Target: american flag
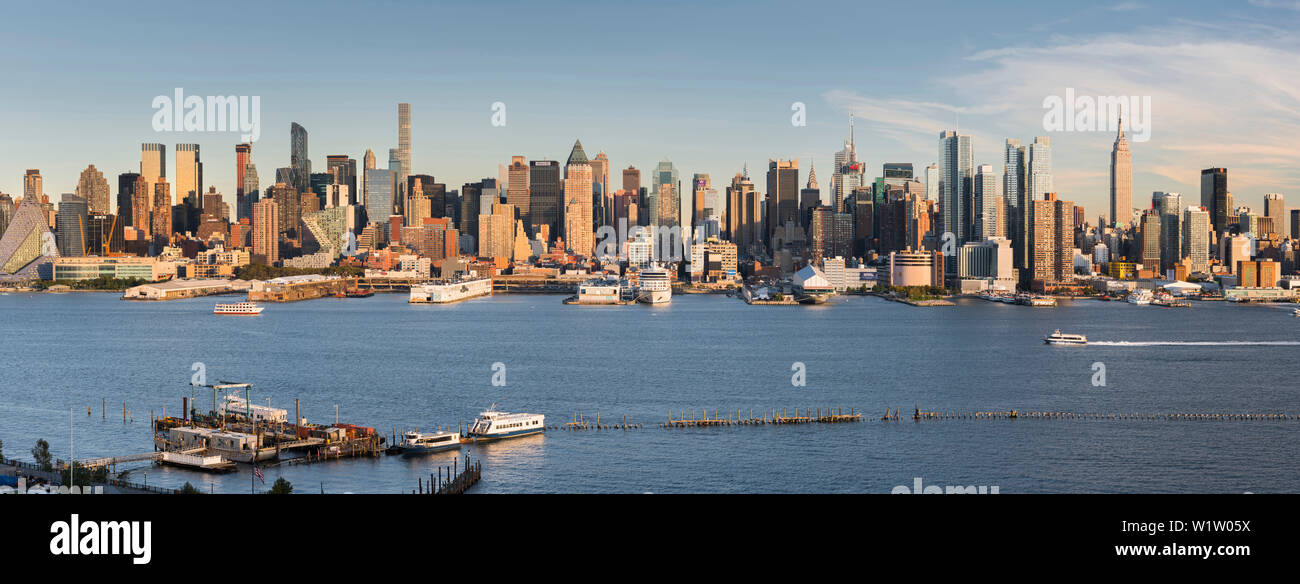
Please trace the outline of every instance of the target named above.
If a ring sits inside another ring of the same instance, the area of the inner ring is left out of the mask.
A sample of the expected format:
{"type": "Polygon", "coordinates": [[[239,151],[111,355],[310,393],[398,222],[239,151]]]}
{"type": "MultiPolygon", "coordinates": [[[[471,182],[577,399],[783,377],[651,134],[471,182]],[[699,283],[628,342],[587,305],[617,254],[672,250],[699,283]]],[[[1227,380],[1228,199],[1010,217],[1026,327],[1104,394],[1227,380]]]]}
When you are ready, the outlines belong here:
{"type": "Polygon", "coordinates": [[[264,484],[265,484],[264,476],[260,469],[256,464],[255,461],[253,467],[253,472],[256,477],[264,484]]]}

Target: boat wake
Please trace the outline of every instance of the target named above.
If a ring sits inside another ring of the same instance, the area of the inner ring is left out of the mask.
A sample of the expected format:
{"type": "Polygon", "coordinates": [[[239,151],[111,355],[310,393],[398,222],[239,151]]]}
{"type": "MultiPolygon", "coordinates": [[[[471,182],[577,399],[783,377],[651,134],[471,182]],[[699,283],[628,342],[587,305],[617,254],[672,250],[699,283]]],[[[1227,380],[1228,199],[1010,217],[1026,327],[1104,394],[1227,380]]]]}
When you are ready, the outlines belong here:
{"type": "Polygon", "coordinates": [[[1089,341],[1089,345],[1132,347],[1159,346],[1300,346],[1300,341],[1089,341]]]}

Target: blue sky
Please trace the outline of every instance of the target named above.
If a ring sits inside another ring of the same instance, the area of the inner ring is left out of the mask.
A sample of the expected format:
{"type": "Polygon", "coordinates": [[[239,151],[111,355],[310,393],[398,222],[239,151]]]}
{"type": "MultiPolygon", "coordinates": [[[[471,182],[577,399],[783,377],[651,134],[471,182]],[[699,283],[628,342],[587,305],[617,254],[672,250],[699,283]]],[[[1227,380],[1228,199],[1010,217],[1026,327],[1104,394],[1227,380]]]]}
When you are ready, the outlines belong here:
{"type": "Polygon", "coordinates": [[[801,158],[801,181],[812,158],[824,191],[851,112],[856,113],[860,156],[877,175],[883,162],[912,162],[920,168],[936,160],[938,132],[956,125],[973,136],[976,163],[1000,165],[1004,138],[1052,137],[1057,191],[1097,216],[1106,210],[1108,159],[1113,136],[1106,132],[1044,132],[1042,99],[1071,87],[1090,95],[1152,95],[1152,140],[1133,144],[1134,206],[1146,207],[1154,190],[1179,191],[1197,200],[1200,168],[1226,165],[1236,200],[1261,210],[1264,192],[1282,192],[1294,207],[1300,200],[1300,161],[1294,144],[1300,121],[1300,2],[1122,2],[1062,7],[1061,3],[581,2],[383,2],[131,3],[128,8],[93,2],[25,3],[7,7],[0,34],[0,191],[20,194],[24,168],[40,168],[50,198],[73,191],[79,172],[93,162],[116,188],[117,173],[138,170],[140,142],[167,143],[171,180],[176,142],[200,143],[207,182],[234,201],[234,133],[158,134],[151,129],[152,99],[182,87],[187,95],[261,95],[262,132],[252,154],[265,186],[288,160],[288,127],[295,121],[309,129],[312,164],[321,169],[328,153],[360,157],[371,147],[383,167],[396,141],[396,102],[413,103],[413,171],[433,175],[451,188],[490,175],[512,155],[563,160],[576,137],[591,155],[604,150],[616,170],[633,164],[645,171],[666,155],[684,176],[706,171],[720,190],[746,162],[759,185],[768,158],[801,158]],[[792,127],[790,106],[795,101],[807,104],[807,127],[792,127]],[[507,106],[507,126],[492,127],[490,105],[499,100],[507,106]]]}

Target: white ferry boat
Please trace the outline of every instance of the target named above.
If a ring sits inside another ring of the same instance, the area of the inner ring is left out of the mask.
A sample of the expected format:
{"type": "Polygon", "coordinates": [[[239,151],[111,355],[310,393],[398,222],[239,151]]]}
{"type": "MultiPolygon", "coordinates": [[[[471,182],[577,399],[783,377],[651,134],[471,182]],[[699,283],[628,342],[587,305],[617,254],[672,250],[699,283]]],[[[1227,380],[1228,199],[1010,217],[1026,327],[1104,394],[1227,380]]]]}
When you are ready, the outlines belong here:
{"type": "Polygon", "coordinates": [[[476,297],[490,295],[492,291],[492,280],[488,278],[481,278],[447,282],[431,282],[411,287],[408,303],[432,303],[437,304],[450,303],[476,297]]]}
{"type": "Polygon", "coordinates": [[[626,284],[623,280],[608,278],[595,278],[579,284],[576,295],[566,298],[563,303],[573,305],[626,305],[633,302],[625,296],[626,284]]]}
{"type": "Polygon", "coordinates": [[[545,428],[544,414],[514,413],[501,412],[496,410],[496,403],[489,408],[480,414],[467,434],[467,438],[473,442],[496,440],[524,436],[543,432],[545,428]]]}
{"type": "Polygon", "coordinates": [[[459,433],[454,431],[446,432],[424,433],[409,431],[404,434],[402,443],[400,445],[403,454],[418,454],[436,452],[460,448],[460,438],[459,433]]]}
{"type": "Polygon", "coordinates": [[[256,315],[261,313],[265,308],[251,302],[240,302],[236,303],[217,303],[212,314],[225,315],[256,315]]]}
{"type": "Polygon", "coordinates": [[[1051,345],[1087,345],[1087,340],[1084,335],[1072,334],[1063,334],[1058,328],[1050,335],[1044,338],[1044,343],[1051,345]]]}
{"type": "Polygon", "coordinates": [[[672,291],[670,274],[666,269],[658,267],[645,268],[640,272],[639,291],[637,298],[640,302],[652,304],[663,304],[671,302],[672,291]]]}
{"type": "Polygon", "coordinates": [[[1127,301],[1128,303],[1136,305],[1149,305],[1152,303],[1154,296],[1151,290],[1143,289],[1138,289],[1129,294],[1127,301]]]}

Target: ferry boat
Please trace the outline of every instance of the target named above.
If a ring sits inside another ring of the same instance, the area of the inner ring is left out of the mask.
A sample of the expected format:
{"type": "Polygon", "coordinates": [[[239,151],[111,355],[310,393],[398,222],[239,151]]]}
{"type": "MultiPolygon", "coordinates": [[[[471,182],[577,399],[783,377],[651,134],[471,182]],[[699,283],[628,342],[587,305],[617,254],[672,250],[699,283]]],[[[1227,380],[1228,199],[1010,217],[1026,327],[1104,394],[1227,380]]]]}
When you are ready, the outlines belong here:
{"type": "Polygon", "coordinates": [[[1050,335],[1044,338],[1045,343],[1051,345],[1087,345],[1087,340],[1084,335],[1072,334],[1063,334],[1058,328],[1050,335]]]}
{"type": "Polygon", "coordinates": [[[1154,296],[1150,290],[1144,289],[1138,289],[1130,293],[1127,299],[1128,303],[1136,305],[1149,305],[1152,303],[1154,296]]]}
{"type": "Polygon", "coordinates": [[[492,280],[488,278],[480,278],[446,282],[432,282],[411,286],[408,303],[422,303],[445,304],[476,297],[490,295],[492,291],[492,280]]]}
{"type": "Polygon", "coordinates": [[[240,302],[236,303],[217,303],[212,314],[225,315],[256,315],[261,313],[265,308],[251,302],[240,302]]]}
{"type": "Polygon", "coordinates": [[[666,269],[658,267],[645,268],[640,273],[639,288],[637,298],[640,302],[651,304],[665,304],[671,302],[672,295],[670,274],[666,269]]]}
{"type": "Polygon", "coordinates": [[[409,431],[404,434],[400,447],[403,454],[415,454],[430,453],[460,448],[460,437],[458,432],[451,431],[430,433],[422,433],[414,431],[409,431]]]}
{"type": "Polygon", "coordinates": [[[1300,309],[1293,309],[1293,316],[1298,317],[1300,317],[1300,309]]]}
{"type": "Polygon", "coordinates": [[[514,413],[498,412],[496,403],[480,414],[467,434],[466,440],[470,442],[489,441],[530,435],[543,432],[545,428],[544,414],[514,413]]]}
{"type": "Polygon", "coordinates": [[[635,301],[626,297],[627,283],[619,279],[605,278],[595,278],[579,284],[577,294],[564,299],[563,303],[573,305],[626,305],[635,301]]]}

